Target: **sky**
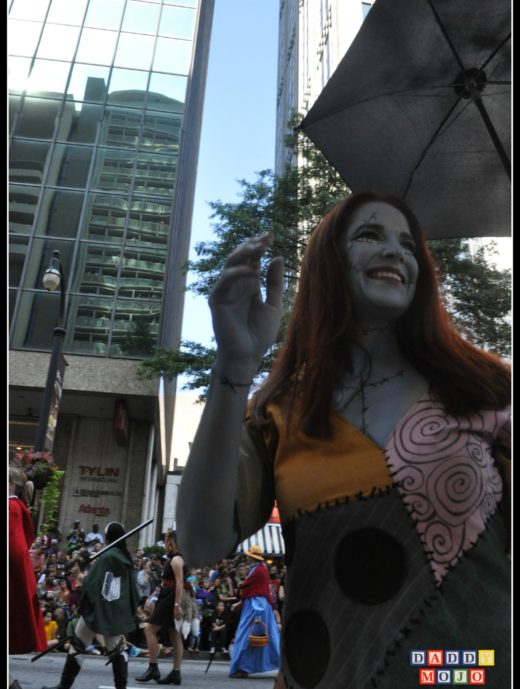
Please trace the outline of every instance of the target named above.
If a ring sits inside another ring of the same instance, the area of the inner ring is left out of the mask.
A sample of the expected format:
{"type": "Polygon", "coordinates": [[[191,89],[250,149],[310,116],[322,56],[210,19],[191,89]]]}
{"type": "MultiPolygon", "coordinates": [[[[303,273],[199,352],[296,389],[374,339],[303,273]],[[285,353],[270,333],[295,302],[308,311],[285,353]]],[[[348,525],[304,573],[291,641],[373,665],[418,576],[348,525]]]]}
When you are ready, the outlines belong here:
{"type": "MultiPolygon", "coordinates": [[[[226,202],[238,201],[240,188],[237,179],[255,180],[257,171],[274,167],[279,0],[215,0],[213,23],[204,106],[191,238],[190,258],[195,259],[195,243],[212,239],[209,202],[219,200],[226,202]]],[[[210,346],[212,335],[210,314],[206,299],[187,292],[184,313],[182,338],[210,346]]]]}
{"type": "MultiPolygon", "coordinates": [[[[209,201],[235,202],[239,200],[240,186],[236,180],[243,179],[252,182],[261,170],[274,168],[277,74],[279,0],[215,0],[195,195],[189,259],[196,259],[195,244],[212,239],[209,201]]],[[[182,388],[187,379],[181,376],[178,380],[176,407],[173,434],[173,452],[180,465],[185,464],[203,406],[195,403],[197,392],[185,392],[182,388]]],[[[206,299],[187,291],[183,319],[182,339],[195,341],[207,346],[212,344],[212,331],[210,311],[206,299]]],[[[188,285],[193,281],[188,274],[188,285]]]]}

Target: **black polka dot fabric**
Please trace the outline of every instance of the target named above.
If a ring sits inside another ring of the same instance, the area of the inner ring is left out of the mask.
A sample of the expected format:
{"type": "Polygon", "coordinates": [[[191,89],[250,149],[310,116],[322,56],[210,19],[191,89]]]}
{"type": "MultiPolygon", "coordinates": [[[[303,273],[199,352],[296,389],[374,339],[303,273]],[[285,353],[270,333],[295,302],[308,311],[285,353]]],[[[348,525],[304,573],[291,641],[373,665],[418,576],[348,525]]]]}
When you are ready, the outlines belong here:
{"type": "Polygon", "coordinates": [[[281,653],[281,667],[288,689],[367,689],[383,670],[386,651],[396,640],[402,629],[411,625],[411,620],[416,618],[424,603],[435,592],[433,574],[417,531],[397,490],[393,489],[367,500],[351,501],[300,515],[290,523],[290,541],[291,563],[287,571],[281,653]]]}
{"type": "Polygon", "coordinates": [[[320,681],[326,673],[331,653],[329,632],[325,623],[318,612],[310,609],[298,611],[289,618],[285,625],[283,640],[286,658],[292,675],[299,685],[305,689],[313,689],[320,681]]]}
{"type": "Polygon", "coordinates": [[[291,520],[282,524],[282,535],[284,540],[285,550],[285,563],[288,568],[292,563],[294,555],[295,540],[296,534],[296,525],[294,520],[291,520]]]}
{"type": "Polygon", "coordinates": [[[349,533],[342,538],[337,547],[335,558],[335,573],[338,584],[343,593],[354,602],[369,605],[374,605],[382,603],[390,599],[398,593],[406,577],[406,558],[404,548],[393,536],[378,528],[364,528],[349,533]]]}

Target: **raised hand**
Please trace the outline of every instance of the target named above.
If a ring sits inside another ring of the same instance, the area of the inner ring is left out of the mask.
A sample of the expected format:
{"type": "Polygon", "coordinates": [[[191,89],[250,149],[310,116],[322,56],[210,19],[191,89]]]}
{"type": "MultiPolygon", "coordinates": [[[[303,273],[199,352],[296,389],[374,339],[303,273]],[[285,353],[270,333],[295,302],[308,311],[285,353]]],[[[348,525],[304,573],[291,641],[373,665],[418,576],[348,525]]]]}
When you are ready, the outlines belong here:
{"type": "Polygon", "coordinates": [[[282,312],[283,274],[284,266],[283,257],[277,257],[271,261],[268,270],[265,302],[262,297],[260,285],[260,259],[274,239],[269,232],[252,238],[241,245],[233,252],[225,263],[223,271],[210,296],[209,300],[217,346],[217,369],[236,375],[253,377],[265,352],[274,343],[280,324],[282,312]]]}

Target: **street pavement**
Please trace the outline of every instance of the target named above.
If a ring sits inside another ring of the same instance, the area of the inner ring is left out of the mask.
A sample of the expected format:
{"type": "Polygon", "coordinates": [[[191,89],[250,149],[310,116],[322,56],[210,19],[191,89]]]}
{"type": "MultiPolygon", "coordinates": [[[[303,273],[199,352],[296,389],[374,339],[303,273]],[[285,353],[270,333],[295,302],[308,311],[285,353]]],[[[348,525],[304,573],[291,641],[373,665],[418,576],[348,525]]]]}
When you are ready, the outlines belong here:
{"type": "MultiPolygon", "coordinates": [[[[272,689],[276,671],[251,676],[244,679],[229,679],[229,661],[215,659],[206,674],[205,671],[208,665],[208,660],[190,660],[183,660],[181,671],[182,679],[181,686],[190,689],[272,689]]],[[[58,685],[65,659],[65,653],[49,653],[32,664],[31,659],[33,654],[9,656],[9,671],[12,677],[17,678],[23,689],[39,689],[43,686],[53,687],[58,685]]],[[[114,689],[113,678],[111,667],[106,665],[106,656],[89,656],[84,657],[82,669],[74,682],[73,689],[114,689]]],[[[158,685],[153,681],[146,683],[137,683],[134,678],[143,673],[147,666],[147,658],[130,658],[127,689],[141,689],[148,687],[168,686],[172,687],[175,685],[158,685]]],[[[172,662],[169,658],[159,660],[160,675],[164,676],[172,669],[172,662]]]]}

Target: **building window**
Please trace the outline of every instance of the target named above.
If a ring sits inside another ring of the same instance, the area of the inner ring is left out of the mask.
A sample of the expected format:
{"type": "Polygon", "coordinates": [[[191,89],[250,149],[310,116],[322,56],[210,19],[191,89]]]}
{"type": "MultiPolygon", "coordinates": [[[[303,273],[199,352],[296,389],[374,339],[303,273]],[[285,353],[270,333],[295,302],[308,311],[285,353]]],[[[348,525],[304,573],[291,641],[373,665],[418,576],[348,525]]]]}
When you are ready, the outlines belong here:
{"type": "Polygon", "coordinates": [[[361,2],[362,6],[363,20],[367,17],[368,13],[370,10],[372,6],[372,3],[370,2],[361,2]]]}

